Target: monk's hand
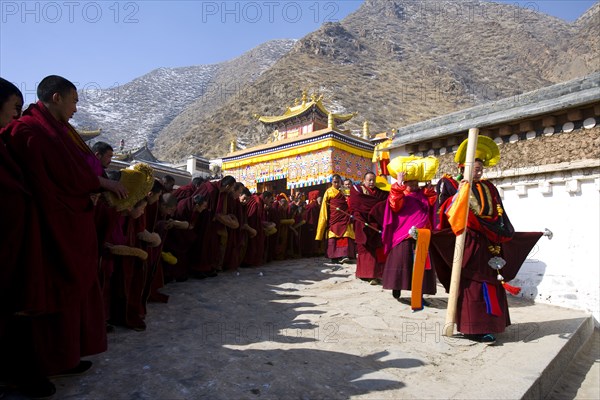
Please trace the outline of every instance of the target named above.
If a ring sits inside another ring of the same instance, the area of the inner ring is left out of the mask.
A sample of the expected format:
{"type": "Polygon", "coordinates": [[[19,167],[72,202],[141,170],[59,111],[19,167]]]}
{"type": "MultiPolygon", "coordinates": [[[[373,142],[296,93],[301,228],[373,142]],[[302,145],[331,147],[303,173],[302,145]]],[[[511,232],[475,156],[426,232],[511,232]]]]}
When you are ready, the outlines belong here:
{"type": "Polygon", "coordinates": [[[458,190],[459,190],[466,184],[468,184],[468,180],[467,179],[463,179],[459,184],[458,190]]]}
{"type": "Polygon", "coordinates": [[[120,182],[111,180],[107,180],[107,185],[106,189],[112,192],[120,199],[122,199],[127,198],[128,194],[127,190],[124,185],[120,182]]]}
{"type": "Polygon", "coordinates": [[[400,183],[398,184],[403,184],[406,174],[403,170],[402,172],[398,172],[397,177],[397,181],[400,183]]]}

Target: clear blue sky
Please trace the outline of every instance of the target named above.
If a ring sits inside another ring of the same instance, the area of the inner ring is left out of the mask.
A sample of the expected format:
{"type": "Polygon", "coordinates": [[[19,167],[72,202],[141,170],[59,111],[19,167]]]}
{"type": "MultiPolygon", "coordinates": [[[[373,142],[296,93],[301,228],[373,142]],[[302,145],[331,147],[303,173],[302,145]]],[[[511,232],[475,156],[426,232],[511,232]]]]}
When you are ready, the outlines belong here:
{"type": "MultiPolygon", "coordinates": [[[[40,79],[49,74],[61,75],[75,82],[79,88],[107,88],[124,84],[158,67],[175,67],[215,63],[231,59],[270,39],[299,38],[316,29],[324,22],[340,20],[360,7],[362,0],[347,0],[181,1],[84,1],[72,0],[44,1],[0,0],[0,76],[17,84],[26,96],[26,102],[35,101],[35,89],[40,79]]],[[[511,0],[502,2],[540,11],[572,22],[594,4],[595,0],[553,0],[521,1],[511,0]]]]}

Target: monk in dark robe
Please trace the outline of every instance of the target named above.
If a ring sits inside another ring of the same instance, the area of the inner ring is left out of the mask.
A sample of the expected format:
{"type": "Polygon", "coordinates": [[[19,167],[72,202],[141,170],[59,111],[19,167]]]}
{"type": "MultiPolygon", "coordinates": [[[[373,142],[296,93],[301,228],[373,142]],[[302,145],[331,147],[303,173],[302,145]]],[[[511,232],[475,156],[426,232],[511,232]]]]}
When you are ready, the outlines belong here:
{"type": "MultiPolygon", "coordinates": [[[[197,194],[177,202],[174,212],[175,220],[169,220],[165,228],[170,231],[166,236],[163,251],[173,256],[176,261],[174,264],[167,263],[163,263],[163,268],[165,276],[165,282],[169,282],[173,280],[180,282],[185,281],[189,278],[190,263],[193,258],[199,256],[198,252],[203,239],[206,226],[206,219],[201,217],[205,212],[207,201],[205,197],[197,194]]],[[[166,193],[170,203],[178,201],[170,193],[166,193]]]]}
{"type": "Polygon", "coordinates": [[[247,205],[248,201],[252,196],[251,192],[245,187],[244,187],[241,194],[239,198],[240,206],[240,212],[239,219],[241,234],[241,242],[238,249],[239,257],[239,266],[242,267],[246,254],[248,247],[248,242],[250,238],[254,238],[258,233],[257,231],[248,224],[248,216],[247,205]]]}
{"type": "MultiPolygon", "coordinates": [[[[355,238],[358,256],[357,260],[356,277],[365,280],[372,281],[380,278],[383,270],[383,260],[377,258],[377,252],[378,244],[376,239],[376,235],[372,237],[371,232],[367,232],[370,228],[365,225],[369,219],[369,213],[374,209],[377,204],[387,199],[388,193],[383,191],[375,186],[375,174],[371,172],[367,172],[363,178],[363,182],[359,185],[354,185],[351,190],[349,200],[354,219],[355,238]]],[[[377,284],[375,280],[373,284],[377,284]]]]}
{"type": "Polygon", "coordinates": [[[154,179],[153,186],[151,190],[146,197],[147,203],[143,218],[145,229],[138,235],[141,240],[141,248],[148,253],[147,265],[148,273],[144,289],[143,300],[144,308],[149,300],[157,301],[165,303],[168,301],[168,296],[157,291],[164,286],[164,274],[162,266],[162,259],[161,255],[167,230],[160,227],[158,222],[164,219],[160,211],[162,196],[164,188],[158,179],[154,179]],[[153,234],[157,235],[160,240],[159,244],[155,245],[156,238],[153,234]]]}
{"type": "MultiPolygon", "coordinates": [[[[469,196],[469,210],[457,310],[457,329],[471,339],[481,342],[495,342],[495,333],[503,332],[511,324],[504,283],[514,278],[530,251],[542,235],[541,231],[516,233],[507,215],[496,187],[491,182],[482,179],[484,161],[476,159],[473,170],[473,182],[469,196]],[[494,260],[505,262],[505,266],[498,271],[491,266],[494,260]],[[503,280],[497,279],[500,272],[503,280]]],[[[447,212],[456,198],[450,197],[440,207],[440,230],[431,236],[430,255],[438,277],[448,292],[454,255],[455,234],[450,229],[447,212]]],[[[458,191],[468,181],[463,180],[459,186],[458,191]]]]}
{"type": "Polygon", "coordinates": [[[222,268],[228,236],[227,228],[235,229],[239,226],[239,222],[227,213],[230,195],[236,180],[231,176],[227,176],[216,182],[210,181],[204,182],[194,194],[203,196],[206,200],[208,206],[205,213],[201,215],[199,223],[204,227],[203,232],[203,237],[199,247],[193,249],[194,253],[190,257],[190,273],[195,276],[200,278],[216,276],[218,271],[222,268]]]}
{"type": "Polygon", "coordinates": [[[342,180],[340,176],[336,174],[332,176],[332,186],[327,189],[322,200],[318,223],[315,237],[316,241],[327,240],[327,256],[334,262],[343,262],[355,258],[355,233],[347,200],[343,193],[341,188],[342,180]]]}
{"type": "Polygon", "coordinates": [[[142,216],[148,201],[144,198],[134,205],[133,209],[123,211],[119,218],[119,223],[113,234],[112,239],[107,245],[113,255],[114,269],[111,278],[111,297],[110,301],[111,309],[111,323],[121,325],[134,330],[143,331],[146,327],[144,320],[145,314],[145,308],[142,301],[145,280],[147,276],[147,265],[145,264],[148,254],[142,250],[137,235],[144,230],[144,226],[142,216]]]}
{"type": "Polygon", "coordinates": [[[39,210],[39,230],[44,238],[42,252],[43,270],[38,274],[27,277],[30,285],[44,285],[44,314],[30,319],[30,333],[35,346],[36,368],[41,375],[48,376],[58,374],[83,372],[91,367],[91,361],[81,361],[81,357],[106,351],[106,332],[102,301],[97,274],[98,260],[96,232],[94,224],[93,204],[90,196],[103,188],[114,191],[118,196],[126,196],[126,191],[118,183],[99,177],[100,163],[68,122],[76,110],[78,95],[74,85],[62,77],[50,76],[43,79],[37,89],[39,101],[28,108],[20,119],[10,124],[3,133],[10,153],[21,167],[33,193],[33,197],[39,210]]]}
{"type": "Polygon", "coordinates": [[[246,203],[247,215],[247,222],[250,227],[256,231],[256,235],[248,238],[248,243],[246,253],[243,261],[243,265],[249,267],[254,267],[263,265],[265,261],[266,241],[265,226],[268,222],[267,220],[266,209],[270,206],[274,199],[271,192],[266,191],[259,195],[255,193],[248,198],[246,203]]]}
{"type": "Polygon", "coordinates": [[[196,177],[192,179],[190,184],[185,185],[173,190],[172,194],[179,200],[191,197],[194,193],[200,186],[200,185],[206,181],[202,177],[196,177]]]}
{"type": "MultiPolygon", "coordinates": [[[[231,228],[227,228],[227,240],[226,249],[223,262],[223,270],[237,270],[242,262],[241,246],[244,239],[245,232],[242,228],[241,222],[239,227],[235,229],[231,228]]],[[[226,213],[229,214],[234,215],[239,222],[240,222],[247,217],[243,213],[243,207],[239,200],[243,190],[245,188],[243,184],[237,181],[233,186],[233,190],[229,194],[226,213]]]]}
{"type": "MultiPolygon", "coordinates": [[[[0,230],[0,323],[0,381],[17,384],[24,395],[35,397],[51,396],[56,390],[53,384],[47,380],[37,364],[37,357],[31,333],[31,320],[36,316],[46,313],[46,283],[37,277],[44,273],[41,255],[41,243],[38,217],[32,193],[26,182],[21,169],[5,147],[4,141],[0,139],[0,216],[4,229],[0,230]]],[[[0,130],[21,115],[23,97],[19,89],[11,83],[0,77],[0,130]]],[[[0,132],[0,137],[5,138],[0,132]]]]}
{"type": "Polygon", "coordinates": [[[305,222],[301,229],[302,230],[301,239],[301,253],[303,257],[313,257],[318,255],[318,246],[319,242],[315,240],[319,217],[320,207],[317,201],[320,193],[317,189],[308,193],[308,204],[304,207],[303,218],[305,222]]]}

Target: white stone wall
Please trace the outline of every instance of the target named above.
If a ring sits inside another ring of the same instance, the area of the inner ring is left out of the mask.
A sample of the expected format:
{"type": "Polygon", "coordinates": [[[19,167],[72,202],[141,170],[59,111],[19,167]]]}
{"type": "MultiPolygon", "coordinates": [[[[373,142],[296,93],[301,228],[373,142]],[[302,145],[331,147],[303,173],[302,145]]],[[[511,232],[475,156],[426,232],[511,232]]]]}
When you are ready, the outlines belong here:
{"type": "Polygon", "coordinates": [[[522,296],[531,298],[538,302],[579,309],[587,310],[593,313],[597,325],[600,320],[600,214],[600,161],[596,160],[583,161],[501,172],[490,171],[487,177],[499,187],[507,213],[517,231],[539,231],[548,228],[555,234],[552,240],[542,237],[525,262],[516,278],[511,283],[522,288],[522,296]]]}

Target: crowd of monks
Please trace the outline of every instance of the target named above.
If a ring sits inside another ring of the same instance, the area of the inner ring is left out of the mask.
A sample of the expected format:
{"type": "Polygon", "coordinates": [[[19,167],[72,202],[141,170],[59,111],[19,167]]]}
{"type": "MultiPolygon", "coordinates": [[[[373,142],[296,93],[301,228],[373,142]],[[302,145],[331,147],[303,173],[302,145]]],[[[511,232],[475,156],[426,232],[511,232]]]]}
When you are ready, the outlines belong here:
{"type": "MultiPolygon", "coordinates": [[[[131,186],[127,186],[118,172],[108,170],[114,149],[102,141],[89,148],[68,122],[76,110],[77,90],[71,82],[59,76],[48,76],[38,85],[38,102],[30,105],[21,115],[23,96],[15,86],[0,77],[0,178],[1,204],[0,256],[4,262],[0,272],[0,378],[30,397],[49,397],[56,392],[51,377],[81,374],[92,366],[81,357],[106,351],[107,336],[117,324],[137,331],[145,330],[148,301],[167,302],[169,297],[159,291],[167,282],[214,278],[221,272],[260,266],[275,260],[326,255],[334,263],[356,262],[356,276],[374,285],[381,284],[400,300],[402,290],[417,290],[417,308],[427,305],[421,295],[436,293],[436,268],[441,282],[447,287],[452,256],[447,251],[450,242],[445,215],[462,183],[446,175],[438,192],[429,184],[423,186],[399,173],[392,185],[378,185],[375,173],[367,172],[359,184],[334,175],[330,186],[323,194],[316,190],[291,194],[265,192],[253,194],[230,175],[214,180],[195,178],[185,186],[174,187],[174,178],[167,176],[161,180],[153,178],[148,190],[139,196],[131,186]],[[424,259],[422,270],[413,276],[419,254],[414,229],[440,229],[440,237],[432,238],[431,259],[424,259]],[[111,193],[121,206],[116,206],[100,193],[111,193]]],[[[485,265],[489,245],[498,250],[514,233],[495,187],[489,183],[476,183],[473,190],[478,194],[469,224],[471,257],[467,256],[457,330],[487,342],[486,334],[503,331],[510,322],[505,293],[493,270],[485,265]]],[[[479,182],[484,164],[479,160],[474,181],[479,182]]],[[[512,262],[515,274],[524,259],[512,262]]]]}

